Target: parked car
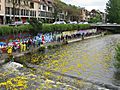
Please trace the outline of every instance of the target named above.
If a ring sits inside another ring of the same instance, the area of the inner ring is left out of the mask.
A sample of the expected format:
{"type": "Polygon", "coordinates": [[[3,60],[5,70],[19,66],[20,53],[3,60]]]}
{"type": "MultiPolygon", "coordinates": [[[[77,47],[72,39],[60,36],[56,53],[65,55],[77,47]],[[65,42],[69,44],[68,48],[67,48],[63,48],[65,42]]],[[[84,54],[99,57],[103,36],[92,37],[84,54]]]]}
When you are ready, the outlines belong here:
{"type": "Polygon", "coordinates": [[[17,21],[13,22],[10,24],[8,25],[12,26],[21,25],[24,23],[21,21],[17,21]]]}
{"type": "Polygon", "coordinates": [[[31,24],[28,22],[23,23],[26,25],[31,24]]]}
{"type": "Polygon", "coordinates": [[[66,24],[66,22],[64,21],[56,21],[52,24],[66,24]]]}
{"type": "Polygon", "coordinates": [[[112,24],[116,24],[118,23],[114,23],[112,24]]]}
{"type": "Polygon", "coordinates": [[[77,24],[77,21],[72,21],[74,22],[70,21],[69,24],[77,24]]]}
{"type": "Polygon", "coordinates": [[[102,22],[97,22],[97,24],[102,24],[102,22]]]}
{"type": "Polygon", "coordinates": [[[83,24],[83,22],[79,22],[79,24],[83,24]]]}
{"type": "Polygon", "coordinates": [[[106,23],[109,24],[111,23],[106,23]]]}
{"type": "Polygon", "coordinates": [[[79,24],[88,24],[88,22],[79,22],[79,24]]]}
{"type": "Polygon", "coordinates": [[[88,24],[88,22],[83,22],[83,24],[88,24]]]}

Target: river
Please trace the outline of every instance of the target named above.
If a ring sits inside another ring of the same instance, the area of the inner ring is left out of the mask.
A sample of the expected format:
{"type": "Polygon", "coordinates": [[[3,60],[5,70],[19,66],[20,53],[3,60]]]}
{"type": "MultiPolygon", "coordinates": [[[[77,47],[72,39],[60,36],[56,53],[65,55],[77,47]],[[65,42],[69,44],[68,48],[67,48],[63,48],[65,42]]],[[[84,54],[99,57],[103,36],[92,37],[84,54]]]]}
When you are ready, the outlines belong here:
{"type": "Polygon", "coordinates": [[[115,56],[115,49],[118,42],[120,42],[120,36],[119,34],[117,35],[109,35],[102,37],[95,38],[82,41],[73,43],[66,45],[62,46],[59,50],[57,49],[54,54],[53,53],[50,59],[52,61],[51,65],[47,64],[46,67],[47,68],[69,75],[82,78],[86,80],[94,81],[104,83],[118,85],[120,85],[120,82],[117,77],[120,77],[120,76],[116,76],[115,69],[113,65],[114,64],[115,56]],[[55,60],[58,62],[58,66],[57,64],[56,67],[52,67],[55,60]]]}
{"type": "MultiPolygon", "coordinates": [[[[116,73],[116,69],[114,68],[115,54],[115,49],[116,45],[120,42],[120,34],[115,34],[117,35],[108,35],[101,37],[94,38],[77,42],[61,46],[58,48],[50,50],[46,50],[48,51],[43,55],[40,54],[38,53],[31,56],[26,56],[22,58],[26,59],[29,61],[31,57],[31,62],[34,63],[41,60],[42,62],[37,64],[37,66],[39,66],[34,74],[38,75],[38,72],[41,71],[41,68],[46,68],[44,69],[50,70],[63,74],[70,76],[73,76],[77,78],[82,78],[83,80],[87,80],[93,82],[108,84],[109,85],[120,86],[120,74],[116,73]],[[41,57],[42,56],[42,59],[41,57]]],[[[46,74],[49,75],[49,73],[46,74]]]]}

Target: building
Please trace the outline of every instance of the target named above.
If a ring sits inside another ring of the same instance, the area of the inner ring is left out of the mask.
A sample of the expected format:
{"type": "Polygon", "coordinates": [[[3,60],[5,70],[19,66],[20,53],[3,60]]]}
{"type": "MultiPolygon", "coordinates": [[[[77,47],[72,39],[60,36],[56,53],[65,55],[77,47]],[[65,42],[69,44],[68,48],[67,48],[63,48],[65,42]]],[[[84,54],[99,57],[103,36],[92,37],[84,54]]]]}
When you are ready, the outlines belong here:
{"type": "Polygon", "coordinates": [[[86,9],[84,8],[80,8],[80,20],[82,21],[86,21],[86,9]]]}
{"type": "MultiPolygon", "coordinates": [[[[24,22],[26,22],[27,19],[34,18],[40,19],[44,21],[51,22],[55,21],[54,20],[54,15],[53,15],[54,13],[53,0],[33,0],[31,1],[27,0],[29,1],[25,0],[21,1],[19,0],[15,0],[14,5],[12,1],[13,0],[0,0],[0,24],[6,24],[12,22],[12,21],[15,16],[15,21],[22,20],[24,22]]],[[[65,20],[66,12],[64,14],[63,10],[60,14],[59,12],[58,18],[59,16],[59,20],[65,20]]]]}
{"type": "Polygon", "coordinates": [[[37,6],[37,2],[31,1],[32,2],[28,1],[23,1],[19,2],[19,0],[16,0],[14,4],[14,6],[11,0],[4,0],[7,1],[3,3],[5,3],[5,13],[6,23],[10,23],[11,21],[11,19],[12,21],[15,14],[15,21],[17,21],[21,19],[24,23],[27,19],[32,18],[36,18],[37,17],[37,13],[36,15],[38,9],[37,8],[38,4],[37,6]],[[16,8],[13,8],[14,7],[16,8]]]}
{"type": "Polygon", "coordinates": [[[5,19],[5,4],[4,0],[0,0],[0,24],[3,24],[5,19]]]}
{"type": "MultiPolygon", "coordinates": [[[[51,22],[55,21],[54,16],[54,12],[55,10],[54,9],[53,0],[42,0],[40,1],[39,12],[39,18],[47,22],[51,22]]],[[[58,14],[58,20],[60,21],[61,20],[65,20],[66,18],[67,12],[63,10],[58,14]]]]}
{"type": "Polygon", "coordinates": [[[106,21],[106,13],[104,13],[98,10],[92,9],[94,10],[90,10],[92,11],[88,14],[90,14],[90,18],[95,18],[93,17],[100,18],[99,22],[105,23],[106,21]]]}
{"type": "Polygon", "coordinates": [[[41,20],[46,21],[50,21],[54,19],[53,14],[54,13],[53,2],[52,0],[41,0],[39,4],[39,8],[38,15],[41,20]]]}
{"type": "MultiPolygon", "coordinates": [[[[15,0],[14,4],[12,1],[14,0],[0,0],[0,24],[6,24],[10,23],[15,20],[16,21],[21,21],[26,22],[27,19],[36,18],[39,20],[42,20],[46,22],[53,22],[55,21],[54,14],[55,9],[54,11],[54,9],[53,0],[29,0],[31,1],[27,0],[15,0]]],[[[66,17],[68,13],[66,13],[68,12],[63,10],[61,11],[60,12],[57,17],[59,18],[57,20],[61,21],[62,20],[66,20],[66,17]]],[[[81,8],[81,12],[80,10],[81,13],[80,18],[81,16],[81,21],[86,21],[87,16],[86,15],[87,10],[85,8],[81,8]]]]}

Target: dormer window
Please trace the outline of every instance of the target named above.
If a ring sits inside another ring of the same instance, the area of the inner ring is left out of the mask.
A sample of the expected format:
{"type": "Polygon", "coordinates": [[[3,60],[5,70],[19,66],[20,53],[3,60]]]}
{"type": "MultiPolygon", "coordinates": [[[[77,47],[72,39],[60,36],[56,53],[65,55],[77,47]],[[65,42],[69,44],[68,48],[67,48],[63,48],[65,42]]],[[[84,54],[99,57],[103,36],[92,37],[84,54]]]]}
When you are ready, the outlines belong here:
{"type": "Polygon", "coordinates": [[[46,6],[44,4],[43,6],[43,10],[46,10],[46,6]]]}
{"type": "Polygon", "coordinates": [[[34,3],[32,1],[30,4],[30,8],[34,8],[34,3]]]}

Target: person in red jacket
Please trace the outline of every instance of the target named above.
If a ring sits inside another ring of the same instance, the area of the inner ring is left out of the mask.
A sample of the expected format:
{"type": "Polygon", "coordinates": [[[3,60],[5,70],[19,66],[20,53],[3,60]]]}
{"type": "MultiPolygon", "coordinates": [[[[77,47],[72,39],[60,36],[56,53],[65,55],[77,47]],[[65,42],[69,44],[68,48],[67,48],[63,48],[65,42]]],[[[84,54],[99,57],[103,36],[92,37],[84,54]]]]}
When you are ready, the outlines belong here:
{"type": "Polygon", "coordinates": [[[44,35],[42,35],[42,42],[44,45],[45,42],[44,35]]]}

